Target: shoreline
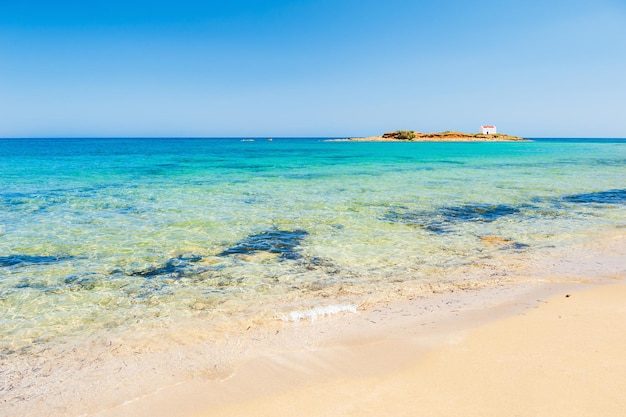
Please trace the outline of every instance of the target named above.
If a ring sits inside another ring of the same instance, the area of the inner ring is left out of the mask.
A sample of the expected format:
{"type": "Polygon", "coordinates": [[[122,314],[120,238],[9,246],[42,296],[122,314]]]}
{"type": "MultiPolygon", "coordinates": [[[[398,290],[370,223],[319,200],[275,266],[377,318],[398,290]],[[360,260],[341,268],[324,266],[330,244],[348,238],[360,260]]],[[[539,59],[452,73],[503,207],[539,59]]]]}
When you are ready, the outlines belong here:
{"type": "MultiPolygon", "coordinates": [[[[276,353],[257,357],[241,364],[232,376],[224,380],[190,381],[165,388],[93,415],[99,417],[145,416],[164,417],[278,415],[316,416],[325,415],[413,415],[417,408],[425,416],[466,416],[539,415],[564,416],[589,415],[620,416],[626,401],[621,394],[626,386],[626,364],[621,355],[626,339],[626,325],[622,319],[616,333],[606,332],[607,315],[626,314],[621,302],[626,292],[626,282],[595,286],[545,288],[524,293],[522,298],[478,312],[473,311],[459,319],[427,323],[429,336],[425,337],[405,328],[411,321],[399,326],[397,320],[390,331],[368,333],[356,340],[344,336],[327,346],[276,353]],[[605,357],[593,353],[598,350],[611,353],[605,357]],[[588,381],[595,383],[590,395],[588,381]],[[583,313],[586,320],[577,320],[583,313]],[[588,326],[597,330],[589,333],[588,326]]],[[[378,318],[389,312],[380,311],[378,318]]]]}
{"type": "Polygon", "coordinates": [[[621,301],[626,294],[626,282],[571,291],[558,290],[556,296],[537,300],[538,306],[477,326],[471,319],[464,329],[445,329],[442,336],[430,346],[415,344],[410,338],[385,339],[353,345],[345,343],[327,350],[307,351],[262,358],[244,364],[230,380],[208,383],[192,383],[175,387],[126,405],[125,410],[118,409],[98,416],[219,416],[286,415],[312,416],[327,415],[414,415],[416,408],[424,416],[487,416],[520,415],[582,416],[587,415],[620,416],[626,404],[622,394],[626,384],[626,363],[622,356],[626,340],[626,325],[622,319],[610,330],[606,320],[626,313],[621,301]]]}
{"type": "MultiPolygon", "coordinates": [[[[148,345],[136,352],[131,350],[117,356],[122,341],[109,340],[95,360],[72,367],[48,364],[48,379],[29,381],[38,385],[39,397],[14,405],[13,414],[8,408],[9,416],[28,415],[75,416],[83,415],[104,417],[181,416],[245,415],[262,403],[264,407],[279,406],[295,392],[304,402],[326,397],[325,390],[330,386],[339,393],[368,381],[368,387],[378,387],[381,381],[395,381],[407,366],[418,367],[417,362],[478,328],[522,316],[542,305],[550,297],[625,279],[626,252],[623,244],[625,237],[619,228],[600,239],[592,238],[576,248],[558,248],[553,252],[544,252],[526,261],[533,264],[523,274],[530,278],[481,287],[469,286],[452,290],[433,289],[431,294],[409,296],[405,300],[373,304],[355,313],[346,311],[329,316],[295,322],[273,321],[226,340],[199,340],[194,344],[195,333],[178,335],[189,344],[160,353],[148,345]],[[51,380],[58,381],[60,391],[56,392],[51,380]]],[[[303,410],[274,409],[274,415],[325,415],[315,407],[309,414],[303,410]]],[[[350,395],[365,396],[365,402],[372,400],[367,390],[350,395]]],[[[340,409],[331,409],[326,415],[343,415],[340,409]]],[[[336,398],[328,407],[341,406],[342,402],[336,398]]],[[[37,361],[25,358],[30,367],[37,361]]]]}

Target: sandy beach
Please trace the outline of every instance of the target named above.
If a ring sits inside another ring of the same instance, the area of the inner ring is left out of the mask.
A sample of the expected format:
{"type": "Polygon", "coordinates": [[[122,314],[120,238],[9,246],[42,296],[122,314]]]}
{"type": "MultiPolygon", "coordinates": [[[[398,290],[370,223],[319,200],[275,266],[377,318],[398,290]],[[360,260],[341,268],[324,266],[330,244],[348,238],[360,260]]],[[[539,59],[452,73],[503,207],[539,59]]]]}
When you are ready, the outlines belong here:
{"type": "MultiPolygon", "coordinates": [[[[355,347],[334,353],[353,362],[352,372],[318,383],[269,395],[250,398],[234,398],[233,402],[209,408],[198,415],[213,416],[281,415],[320,416],[354,415],[495,416],[621,416],[626,408],[623,392],[626,387],[626,361],[623,355],[626,344],[625,306],[626,283],[551,298],[535,310],[462,333],[452,333],[436,348],[420,356],[405,348],[397,349],[389,342],[355,347]],[[362,369],[370,367],[373,357],[386,362],[389,355],[394,355],[393,362],[401,359],[407,366],[389,373],[362,375],[362,369]]],[[[263,383],[266,374],[258,363],[241,370],[247,378],[256,376],[258,383],[263,383]]]]}
{"type": "Polygon", "coordinates": [[[429,350],[411,340],[377,340],[366,344],[338,346],[327,350],[296,352],[256,359],[243,365],[234,376],[224,381],[188,383],[169,388],[97,415],[102,416],[259,416],[293,415],[306,416],[392,415],[457,416],[621,416],[626,408],[626,360],[623,355],[626,348],[626,308],[623,301],[626,296],[626,284],[622,283],[559,295],[543,302],[539,307],[518,315],[466,331],[452,331],[429,350]]]}
{"type": "MultiPolygon", "coordinates": [[[[595,272],[595,283],[553,281],[540,286],[513,286],[452,294],[442,294],[427,299],[398,303],[357,315],[350,314],[295,326],[288,337],[315,332],[326,333],[321,343],[274,350],[253,357],[237,365],[232,375],[220,380],[193,380],[167,387],[95,414],[100,417],[145,416],[370,416],[379,415],[402,416],[621,416],[626,408],[626,360],[623,354],[626,348],[626,285],[623,272],[624,254],[619,245],[624,236],[615,235],[612,240],[614,250],[603,259],[585,260],[589,268],[578,270],[589,276],[595,272]]],[[[553,264],[554,275],[572,272],[571,260],[564,259],[560,265],[553,264]]]]}

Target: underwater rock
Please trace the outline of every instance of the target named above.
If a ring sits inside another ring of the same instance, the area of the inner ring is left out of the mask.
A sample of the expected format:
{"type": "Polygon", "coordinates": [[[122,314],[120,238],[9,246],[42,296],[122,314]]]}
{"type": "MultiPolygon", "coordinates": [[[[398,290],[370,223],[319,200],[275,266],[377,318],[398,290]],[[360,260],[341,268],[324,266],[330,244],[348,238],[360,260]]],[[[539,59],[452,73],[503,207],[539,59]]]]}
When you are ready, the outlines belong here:
{"type": "Polygon", "coordinates": [[[523,249],[529,247],[529,245],[517,242],[511,239],[505,237],[490,235],[479,236],[482,243],[487,245],[499,247],[503,249],[517,249],[515,250],[523,249]]]}
{"type": "Polygon", "coordinates": [[[81,276],[73,275],[66,278],[63,282],[69,289],[73,291],[84,290],[92,290],[96,288],[99,284],[99,280],[97,276],[81,276]]]}
{"type": "Polygon", "coordinates": [[[73,258],[70,256],[51,256],[29,255],[17,255],[13,254],[15,255],[0,256],[0,267],[18,266],[40,264],[48,264],[62,261],[73,258]]]}
{"type": "Polygon", "coordinates": [[[489,235],[485,235],[480,237],[482,243],[490,245],[507,245],[513,243],[513,240],[505,237],[489,235]]]}
{"type": "Polygon", "coordinates": [[[170,259],[162,266],[150,268],[144,270],[132,272],[127,275],[134,276],[142,276],[147,278],[166,275],[166,276],[178,278],[191,273],[198,273],[199,271],[194,270],[191,268],[191,264],[202,260],[202,257],[198,255],[181,255],[177,257],[170,259]]]}
{"type": "Polygon", "coordinates": [[[388,221],[413,225],[417,226],[434,233],[446,233],[454,223],[463,222],[492,222],[503,217],[520,213],[520,209],[506,205],[469,204],[460,206],[444,206],[435,211],[427,212],[405,212],[391,211],[384,215],[383,219],[388,221]]]}
{"type": "Polygon", "coordinates": [[[474,221],[491,222],[505,216],[519,213],[520,209],[506,205],[494,205],[472,204],[455,207],[444,207],[440,209],[439,214],[444,217],[446,221],[474,221]]]}
{"type": "Polygon", "coordinates": [[[611,190],[596,192],[566,195],[563,199],[568,202],[575,203],[583,203],[606,204],[622,204],[626,203],[626,189],[614,189],[611,190]]]}
{"type": "Polygon", "coordinates": [[[381,218],[383,220],[395,223],[400,223],[420,227],[434,233],[444,233],[448,230],[438,222],[434,222],[431,214],[424,212],[408,212],[390,211],[381,218]]]}
{"type": "Polygon", "coordinates": [[[224,256],[245,254],[249,254],[257,252],[267,252],[279,255],[282,260],[289,259],[293,260],[301,258],[301,256],[297,249],[301,242],[309,233],[303,230],[295,230],[291,231],[285,230],[272,229],[261,233],[251,235],[237,242],[234,246],[227,249],[216,256],[224,256]]]}
{"type": "Polygon", "coordinates": [[[302,260],[302,264],[306,270],[311,271],[319,270],[324,272],[327,275],[338,275],[341,271],[340,267],[334,264],[331,260],[319,257],[310,257],[302,260]]]}

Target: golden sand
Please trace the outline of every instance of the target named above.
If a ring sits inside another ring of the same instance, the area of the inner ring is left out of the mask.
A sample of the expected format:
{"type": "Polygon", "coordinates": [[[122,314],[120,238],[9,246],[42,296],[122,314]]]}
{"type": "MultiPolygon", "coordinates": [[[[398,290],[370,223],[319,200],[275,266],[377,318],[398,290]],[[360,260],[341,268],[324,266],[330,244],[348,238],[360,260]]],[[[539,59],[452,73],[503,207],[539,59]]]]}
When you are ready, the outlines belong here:
{"type": "Polygon", "coordinates": [[[442,325],[420,337],[411,331],[402,336],[393,327],[389,336],[356,342],[344,341],[331,347],[279,353],[254,359],[241,365],[232,377],[219,381],[196,381],[171,387],[99,414],[103,416],[376,416],[384,415],[397,416],[622,416],[626,406],[626,313],[626,282],[562,293],[516,315],[475,327],[478,315],[462,318],[463,325],[442,325]]]}

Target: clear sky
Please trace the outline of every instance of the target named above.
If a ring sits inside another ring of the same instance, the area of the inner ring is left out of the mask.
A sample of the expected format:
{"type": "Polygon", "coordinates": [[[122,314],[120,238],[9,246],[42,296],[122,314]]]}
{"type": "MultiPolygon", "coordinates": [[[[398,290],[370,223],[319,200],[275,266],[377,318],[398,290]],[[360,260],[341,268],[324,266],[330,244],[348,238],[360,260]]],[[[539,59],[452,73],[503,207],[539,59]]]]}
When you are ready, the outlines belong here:
{"type": "Polygon", "coordinates": [[[370,135],[396,129],[477,131],[481,124],[496,124],[500,131],[528,137],[626,137],[626,0],[426,0],[224,0],[220,1],[46,0],[0,0],[0,137],[91,136],[329,136],[370,135]]]}

